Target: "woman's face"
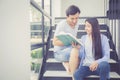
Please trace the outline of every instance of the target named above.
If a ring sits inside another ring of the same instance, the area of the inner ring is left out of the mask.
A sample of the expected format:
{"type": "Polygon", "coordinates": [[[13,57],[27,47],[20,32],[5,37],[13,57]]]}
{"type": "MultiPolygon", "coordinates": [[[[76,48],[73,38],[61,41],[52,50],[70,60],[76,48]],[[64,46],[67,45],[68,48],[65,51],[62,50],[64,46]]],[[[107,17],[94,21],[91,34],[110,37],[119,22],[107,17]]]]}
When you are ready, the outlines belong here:
{"type": "Polygon", "coordinates": [[[92,33],[92,25],[88,22],[86,20],[85,25],[85,30],[88,35],[91,35],[92,33]]]}

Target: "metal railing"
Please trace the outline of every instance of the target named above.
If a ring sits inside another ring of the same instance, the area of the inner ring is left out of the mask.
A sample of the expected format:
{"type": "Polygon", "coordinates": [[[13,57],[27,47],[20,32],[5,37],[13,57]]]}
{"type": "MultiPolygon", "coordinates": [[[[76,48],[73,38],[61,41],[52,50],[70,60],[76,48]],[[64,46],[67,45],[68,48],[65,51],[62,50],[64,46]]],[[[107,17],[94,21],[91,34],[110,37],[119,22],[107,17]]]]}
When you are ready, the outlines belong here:
{"type": "MultiPolygon", "coordinates": [[[[41,31],[40,31],[42,36],[42,38],[41,36],[42,41],[43,42],[39,43],[41,48],[42,48],[42,56],[43,58],[41,63],[41,67],[38,68],[40,68],[39,71],[38,76],[38,80],[42,80],[42,77],[44,72],[44,68],[46,61],[46,56],[48,52],[49,46],[49,42],[50,36],[49,36],[51,32],[50,33],[51,29],[51,25],[50,24],[49,29],[47,33],[49,33],[47,35],[47,39],[45,42],[45,30],[44,32],[45,28],[45,24],[44,26],[45,20],[44,22],[44,17],[47,17],[50,21],[51,23],[52,17],[45,11],[44,10],[44,9],[37,4],[34,0],[30,0],[30,4],[42,14],[41,23],[41,31]]],[[[42,4],[44,4],[43,2],[42,4]]]]}

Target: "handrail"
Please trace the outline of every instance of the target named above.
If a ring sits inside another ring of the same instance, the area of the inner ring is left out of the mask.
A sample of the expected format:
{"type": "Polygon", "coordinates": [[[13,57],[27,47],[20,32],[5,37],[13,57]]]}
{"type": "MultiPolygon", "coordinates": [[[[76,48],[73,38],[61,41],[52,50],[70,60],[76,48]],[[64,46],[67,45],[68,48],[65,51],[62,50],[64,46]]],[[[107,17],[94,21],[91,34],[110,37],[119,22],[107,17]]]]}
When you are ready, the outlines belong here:
{"type": "Polygon", "coordinates": [[[42,13],[44,14],[42,15],[44,15],[50,19],[52,19],[52,17],[48,14],[47,13],[47,12],[38,5],[34,0],[30,0],[31,5],[33,5],[36,9],[42,13]]]}

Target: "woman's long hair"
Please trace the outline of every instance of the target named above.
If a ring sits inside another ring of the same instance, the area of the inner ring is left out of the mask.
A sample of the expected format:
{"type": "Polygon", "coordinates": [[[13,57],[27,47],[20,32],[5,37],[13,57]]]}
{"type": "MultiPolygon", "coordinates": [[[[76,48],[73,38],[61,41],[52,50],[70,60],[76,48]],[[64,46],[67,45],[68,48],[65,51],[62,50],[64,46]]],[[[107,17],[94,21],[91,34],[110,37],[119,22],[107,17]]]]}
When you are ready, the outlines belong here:
{"type": "Polygon", "coordinates": [[[102,57],[102,51],[101,40],[100,31],[100,27],[97,19],[95,18],[90,18],[86,19],[87,22],[91,24],[92,28],[92,52],[93,50],[95,60],[96,60],[102,57]]]}

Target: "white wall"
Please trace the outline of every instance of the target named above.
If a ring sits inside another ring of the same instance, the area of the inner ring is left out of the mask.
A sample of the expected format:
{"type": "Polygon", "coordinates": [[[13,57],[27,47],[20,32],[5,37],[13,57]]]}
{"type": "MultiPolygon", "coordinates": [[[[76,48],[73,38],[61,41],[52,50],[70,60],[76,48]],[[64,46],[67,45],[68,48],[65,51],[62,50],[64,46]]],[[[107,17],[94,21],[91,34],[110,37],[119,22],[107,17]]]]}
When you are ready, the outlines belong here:
{"type": "Polygon", "coordinates": [[[29,0],[0,0],[0,80],[30,80],[30,32],[29,15],[29,0]]]}
{"type": "Polygon", "coordinates": [[[81,15],[79,16],[83,17],[90,16],[88,17],[93,16],[102,16],[106,15],[104,12],[104,3],[105,5],[104,0],[60,0],[61,2],[61,4],[58,3],[60,3],[59,0],[53,0],[51,1],[56,1],[57,3],[53,5],[53,8],[55,8],[54,15],[54,16],[58,17],[61,16],[59,17],[63,16],[61,17],[66,16],[65,13],[65,11],[69,5],[73,4],[78,6],[79,7],[81,11],[81,15]],[[60,14],[60,15],[57,14],[61,13],[60,14]],[[59,8],[60,7],[62,8],[59,8]]]}
{"type": "Polygon", "coordinates": [[[62,3],[61,5],[61,0],[52,0],[52,16],[54,17],[58,16],[56,17],[61,17],[61,9],[62,3]]]}

